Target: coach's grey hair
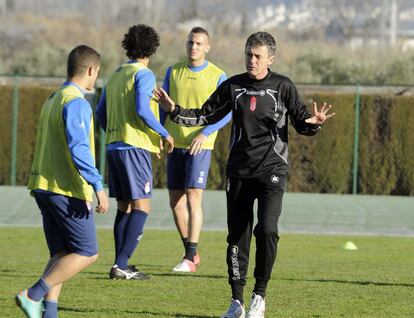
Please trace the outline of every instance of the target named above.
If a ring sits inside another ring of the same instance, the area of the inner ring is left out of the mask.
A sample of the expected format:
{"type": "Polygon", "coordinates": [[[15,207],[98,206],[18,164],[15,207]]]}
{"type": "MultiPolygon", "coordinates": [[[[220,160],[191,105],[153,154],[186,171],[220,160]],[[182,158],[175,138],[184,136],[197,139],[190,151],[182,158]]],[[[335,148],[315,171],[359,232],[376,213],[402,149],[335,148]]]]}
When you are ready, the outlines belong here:
{"type": "Polygon", "coordinates": [[[248,46],[252,47],[261,46],[267,46],[269,54],[271,55],[275,55],[276,51],[276,42],[272,35],[267,32],[263,32],[261,31],[259,32],[253,33],[253,34],[249,36],[246,42],[245,48],[249,47],[248,46]]]}

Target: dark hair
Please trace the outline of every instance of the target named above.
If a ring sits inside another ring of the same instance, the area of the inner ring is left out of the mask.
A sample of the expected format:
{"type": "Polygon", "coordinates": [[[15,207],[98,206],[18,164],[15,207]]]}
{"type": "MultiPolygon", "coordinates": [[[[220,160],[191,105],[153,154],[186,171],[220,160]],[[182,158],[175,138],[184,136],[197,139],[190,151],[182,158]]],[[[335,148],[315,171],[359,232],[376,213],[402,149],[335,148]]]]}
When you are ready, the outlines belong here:
{"type": "Polygon", "coordinates": [[[67,74],[68,78],[72,78],[78,76],[84,75],[87,70],[90,66],[98,67],[100,64],[100,54],[96,51],[90,47],[86,45],[79,45],[73,49],[69,54],[67,61],[67,74]]]}
{"type": "Polygon", "coordinates": [[[253,47],[262,46],[266,46],[270,55],[275,55],[276,49],[276,42],[272,35],[267,32],[256,32],[249,36],[246,42],[245,48],[249,47],[247,46],[253,47]]]}
{"type": "Polygon", "coordinates": [[[126,51],[126,55],[131,59],[135,60],[139,58],[144,58],[152,56],[156,51],[160,43],[160,39],[158,33],[151,27],[143,24],[139,24],[133,26],[129,28],[128,33],[124,35],[124,38],[122,42],[122,46],[126,51]]]}
{"type": "Polygon", "coordinates": [[[189,34],[198,33],[205,34],[209,39],[210,37],[208,31],[201,27],[196,26],[198,27],[193,27],[190,32],[189,34]]]}

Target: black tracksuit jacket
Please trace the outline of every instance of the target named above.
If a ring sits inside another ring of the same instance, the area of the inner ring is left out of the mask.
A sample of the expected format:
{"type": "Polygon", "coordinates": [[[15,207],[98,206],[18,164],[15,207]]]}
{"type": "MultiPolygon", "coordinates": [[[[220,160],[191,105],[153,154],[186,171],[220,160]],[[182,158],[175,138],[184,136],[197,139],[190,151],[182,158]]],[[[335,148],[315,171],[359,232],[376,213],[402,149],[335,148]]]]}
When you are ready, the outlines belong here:
{"type": "Polygon", "coordinates": [[[179,124],[186,126],[201,126],[216,123],[231,111],[233,119],[230,146],[230,152],[227,165],[227,177],[253,178],[271,170],[280,175],[286,175],[288,170],[288,117],[299,134],[314,135],[319,131],[320,126],[305,123],[305,119],[312,116],[308,111],[306,106],[301,99],[294,84],[290,79],[269,70],[267,76],[261,80],[252,79],[245,73],[233,76],[222,83],[203,105],[200,109],[185,109],[176,104],[176,108],[170,115],[172,120],[179,124]]]}

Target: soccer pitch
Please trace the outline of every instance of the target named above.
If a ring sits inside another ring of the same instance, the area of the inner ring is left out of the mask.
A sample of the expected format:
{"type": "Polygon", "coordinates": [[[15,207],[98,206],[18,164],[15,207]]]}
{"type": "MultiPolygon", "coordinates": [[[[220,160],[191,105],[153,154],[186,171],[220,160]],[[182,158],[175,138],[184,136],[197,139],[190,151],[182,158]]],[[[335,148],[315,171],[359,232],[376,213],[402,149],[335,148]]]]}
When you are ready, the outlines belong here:
{"type": "MultiPolygon", "coordinates": [[[[414,218],[414,197],[352,196],[286,193],[284,200],[284,207],[280,223],[280,239],[278,256],[266,297],[266,317],[414,317],[414,312],[414,259],[413,254],[414,218]],[[354,251],[344,250],[343,246],[348,240],[354,242],[359,249],[354,251]]],[[[139,269],[151,275],[151,279],[147,281],[113,281],[108,279],[108,272],[113,260],[113,243],[111,227],[113,223],[115,208],[113,200],[110,212],[105,215],[96,215],[100,256],[97,262],[65,284],[60,301],[60,317],[109,317],[196,318],[219,317],[228,307],[230,299],[230,289],[227,283],[227,270],[225,262],[226,232],[225,194],[220,191],[206,191],[204,198],[205,223],[199,246],[202,260],[199,271],[194,274],[177,274],[170,271],[182,257],[182,244],[174,226],[168,203],[168,193],[164,190],[155,190],[152,211],[142,240],[130,263],[136,264],[139,269]]],[[[0,317],[24,317],[14,303],[14,295],[37,280],[48,257],[48,251],[44,241],[39,210],[25,188],[2,186],[0,190],[0,245],[0,317]]],[[[245,290],[245,299],[247,303],[253,287],[254,246],[252,246],[248,283],[245,290]]]]}
{"type": "MultiPolygon", "coordinates": [[[[414,277],[412,273],[414,259],[412,255],[413,239],[406,237],[347,236],[331,235],[281,234],[278,257],[266,298],[267,317],[413,317],[414,277]],[[359,248],[355,251],[348,251],[341,248],[345,241],[353,241],[359,248]]],[[[207,231],[202,233],[200,251],[202,259],[199,272],[189,275],[172,273],[171,269],[181,257],[182,249],[178,234],[171,230],[147,230],[131,262],[153,277],[147,281],[113,281],[108,279],[108,271],[112,263],[113,251],[112,232],[107,229],[99,229],[98,234],[100,249],[99,261],[65,284],[60,301],[60,317],[117,317],[196,318],[219,317],[228,307],[230,294],[227,282],[225,259],[225,231],[207,231]]],[[[1,317],[22,317],[13,300],[14,294],[33,283],[41,272],[48,255],[41,228],[1,228],[0,297],[1,317]]],[[[251,258],[249,278],[245,294],[247,300],[253,284],[252,273],[253,258],[251,258]]]]}

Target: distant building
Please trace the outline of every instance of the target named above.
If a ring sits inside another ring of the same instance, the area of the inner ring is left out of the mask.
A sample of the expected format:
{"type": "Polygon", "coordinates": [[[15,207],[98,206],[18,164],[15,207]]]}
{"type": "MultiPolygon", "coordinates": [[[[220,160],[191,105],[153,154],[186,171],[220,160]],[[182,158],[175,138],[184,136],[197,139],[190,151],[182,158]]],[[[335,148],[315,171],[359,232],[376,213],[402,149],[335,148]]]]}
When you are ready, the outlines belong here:
{"type": "Polygon", "coordinates": [[[8,1],[6,0],[0,0],[0,14],[1,16],[5,16],[6,15],[8,10],[7,11],[8,7],[8,1]]]}

